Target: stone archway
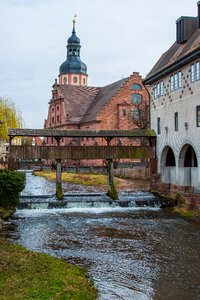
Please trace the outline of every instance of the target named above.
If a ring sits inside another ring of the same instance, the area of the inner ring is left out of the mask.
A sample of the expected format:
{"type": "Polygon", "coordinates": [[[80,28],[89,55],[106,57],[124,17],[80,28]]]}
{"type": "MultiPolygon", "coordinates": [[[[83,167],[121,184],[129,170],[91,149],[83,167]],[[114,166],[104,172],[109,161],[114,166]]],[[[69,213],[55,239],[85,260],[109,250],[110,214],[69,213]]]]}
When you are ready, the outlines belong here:
{"type": "Polygon", "coordinates": [[[166,146],[163,150],[161,156],[161,160],[160,164],[161,168],[161,181],[164,183],[175,183],[176,177],[176,161],[174,153],[171,147],[170,146],[166,146]]]}
{"type": "Polygon", "coordinates": [[[180,175],[179,177],[180,185],[187,186],[196,186],[198,175],[198,165],[196,153],[193,147],[189,144],[185,144],[182,148],[180,152],[179,159],[179,171],[180,175]]]}

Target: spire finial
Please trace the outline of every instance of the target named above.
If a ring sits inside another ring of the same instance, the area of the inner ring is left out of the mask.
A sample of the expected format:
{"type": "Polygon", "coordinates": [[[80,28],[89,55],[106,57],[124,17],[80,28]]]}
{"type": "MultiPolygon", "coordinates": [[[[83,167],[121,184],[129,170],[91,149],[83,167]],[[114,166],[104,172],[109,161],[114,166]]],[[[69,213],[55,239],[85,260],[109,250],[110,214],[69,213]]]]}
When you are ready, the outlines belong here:
{"type": "Polygon", "coordinates": [[[77,14],[75,14],[73,20],[73,29],[72,33],[75,33],[75,24],[76,22],[77,14]]]}
{"type": "Polygon", "coordinates": [[[73,23],[76,23],[77,14],[75,14],[73,19],[73,23]]]}

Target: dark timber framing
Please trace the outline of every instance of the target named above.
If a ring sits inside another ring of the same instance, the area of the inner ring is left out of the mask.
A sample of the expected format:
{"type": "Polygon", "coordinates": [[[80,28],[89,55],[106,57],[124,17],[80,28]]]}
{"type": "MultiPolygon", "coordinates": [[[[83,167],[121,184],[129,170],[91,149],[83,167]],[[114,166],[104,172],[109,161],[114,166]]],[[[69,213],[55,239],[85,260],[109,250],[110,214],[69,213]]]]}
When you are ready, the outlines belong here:
{"type": "Polygon", "coordinates": [[[69,159],[75,160],[86,159],[106,159],[108,163],[108,176],[109,188],[108,195],[116,199],[116,193],[113,181],[113,159],[128,158],[147,159],[151,160],[150,168],[152,173],[156,166],[156,134],[154,130],[143,130],[139,129],[127,130],[65,130],[43,129],[9,129],[8,134],[10,141],[10,157],[9,164],[11,167],[11,162],[17,158],[26,160],[37,159],[51,159],[57,161],[57,169],[56,192],[58,200],[63,198],[62,190],[61,171],[61,161],[69,159]],[[103,137],[107,142],[107,146],[60,146],[59,143],[62,137],[76,138],[89,137],[98,138],[103,137]],[[57,146],[49,146],[45,145],[39,146],[21,145],[23,146],[12,145],[12,139],[17,136],[26,137],[53,137],[57,142],[57,146]],[[111,140],[114,138],[127,138],[131,139],[138,138],[147,138],[149,141],[149,146],[122,146],[124,145],[111,146],[111,140]]]}

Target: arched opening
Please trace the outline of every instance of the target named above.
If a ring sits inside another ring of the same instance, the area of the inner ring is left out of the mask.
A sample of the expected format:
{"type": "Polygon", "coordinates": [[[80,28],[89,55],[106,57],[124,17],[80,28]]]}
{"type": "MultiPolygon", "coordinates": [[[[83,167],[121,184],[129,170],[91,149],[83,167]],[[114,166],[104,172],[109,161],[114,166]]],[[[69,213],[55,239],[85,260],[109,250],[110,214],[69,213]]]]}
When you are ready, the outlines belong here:
{"type": "Polygon", "coordinates": [[[198,167],[197,158],[194,148],[189,144],[187,144],[183,146],[180,152],[179,159],[179,166],[182,167],[198,167]]]}
{"type": "Polygon", "coordinates": [[[162,182],[167,183],[175,183],[176,179],[176,162],[174,153],[171,147],[170,146],[166,146],[163,150],[162,152],[160,165],[161,167],[161,171],[160,169],[161,174],[161,178],[162,182]]]}
{"type": "Polygon", "coordinates": [[[184,161],[184,167],[197,167],[197,159],[196,154],[192,146],[189,146],[186,151],[184,161]]]}
{"type": "Polygon", "coordinates": [[[176,166],[175,158],[174,153],[171,147],[170,146],[166,146],[163,150],[161,157],[161,166],[176,166]]]}
{"type": "Polygon", "coordinates": [[[187,144],[183,146],[180,152],[179,159],[179,161],[180,185],[187,186],[191,186],[195,187],[197,185],[198,179],[198,168],[197,170],[198,164],[197,157],[194,148],[189,144],[187,144]]]}
{"type": "Polygon", "coordinates": [[[168,147],[168,149],[166,157],[166,166],[174,166],[176,165],[175,161],[175,157],[172,149],[170,148],[172,147],[168,147]]]}

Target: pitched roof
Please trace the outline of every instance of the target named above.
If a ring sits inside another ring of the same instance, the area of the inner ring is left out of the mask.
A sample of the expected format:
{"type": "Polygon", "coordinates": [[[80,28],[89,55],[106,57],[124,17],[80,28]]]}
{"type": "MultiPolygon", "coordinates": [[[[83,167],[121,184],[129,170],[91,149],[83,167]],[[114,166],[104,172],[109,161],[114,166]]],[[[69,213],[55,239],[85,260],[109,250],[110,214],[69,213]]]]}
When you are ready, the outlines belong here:
{"type": "Polygon", "coordinates": [[[88,108],[81,121],[81,123],[85,123],[93,121],[97,120],[96,119],[97,114],[100,112],[103,107],[119,90],[127,79],[128,78],[124,78],[124,79],[118,81],[104,87],[99,88],[99,91],[96,96],[91,103],[88,108]]]}
{"type": "Polygon", "coordinates": [[[146,77],[143,82],[146,84],[149,84],[157,80],[158,80],[169,73],[186,64],[193,59],[200,56],[200,30],[199,28],[195,30],[195,31],[188,40],[188,41],[183,44],[179,44],[176,42],[163,54],[146,77]]]}
{"type": "Polygon", "coordinates": [[[85,113],[92,101],[95,97],[99,90],[99,88],[95,87],[82,86],[62,85],[63,86],[59,86],[60,92],[63,95],[64,99],[65,110],[68,115],[68,120],[72,123],[79,123],[81,119],[84,115],[85,113]]]}

